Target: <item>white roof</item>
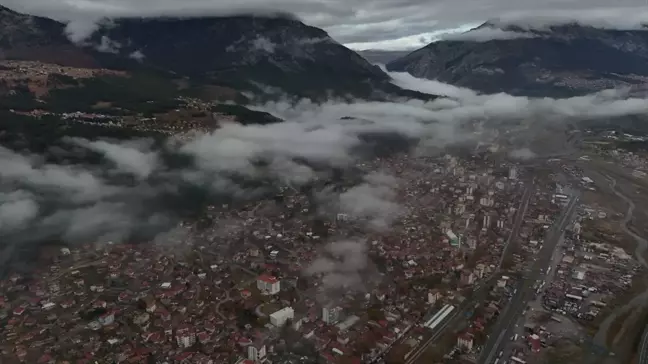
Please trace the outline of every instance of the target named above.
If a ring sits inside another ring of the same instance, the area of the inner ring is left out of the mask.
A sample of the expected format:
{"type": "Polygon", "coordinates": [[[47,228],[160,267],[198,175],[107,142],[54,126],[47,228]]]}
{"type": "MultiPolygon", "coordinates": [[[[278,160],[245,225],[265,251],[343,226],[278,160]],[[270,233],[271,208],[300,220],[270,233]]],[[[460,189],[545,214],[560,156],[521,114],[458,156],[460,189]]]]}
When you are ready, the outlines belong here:
{"type": "Polygon", "coordinates": [[[293,311],[292,307],[286,307],[282,309],[271,314],[270,316],[275,318],[278,317],[282,316],[286,314],[294,314],[294,309],[293,311]]]}

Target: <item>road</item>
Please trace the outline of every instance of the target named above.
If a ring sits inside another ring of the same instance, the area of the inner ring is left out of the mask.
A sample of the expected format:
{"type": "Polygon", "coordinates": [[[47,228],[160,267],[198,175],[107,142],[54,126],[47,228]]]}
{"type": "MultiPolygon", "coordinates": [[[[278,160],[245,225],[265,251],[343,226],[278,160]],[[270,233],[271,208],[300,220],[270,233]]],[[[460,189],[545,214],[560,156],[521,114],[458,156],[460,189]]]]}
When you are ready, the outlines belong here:
{"type": "Polygon", "coordinates": [[[573,196],[563,213],[563,214],[548,232],[543,246],[537,256],[537,258],[526,277],[518,286],[517,292],[510,298],[510,304],[505,308],[491,332],[500,334],[495,335],[491,335],[484,348],[479,363],[491,364],[497,357],[499,351],[501,351],[508,339],[509,334],[513,332],[516,324],[521,316],[523,311],[534,295],[534,286],[535,282],[546,274],[546,269],[550,263],[555,249],[568,224],[570,223],[578,205],[579,196],[573,196]]]}
{"type": "Polygon", "coordinates": [[[525,191],[517,213],[514,222],[513,226],[503,249],[500,259],[496,268],[494,272],[493,276],[496,276],[500,269],[509,247],[510,243],[514,238],[519,236],[519,231],[527,211],[529,204],[530,198],[532,194],[535,190],[535,186],[532,184],[531,186],[527,187],[525,191]]]}
{"type": "Polygon", "coordinates": [[[641,364],[648,364],[648,327],[644,329],[644,330],[639,347],[639,359],[638,363],[641,364]]]}
{"type": "MultiPolygon", "coordinates": [[[[648,290],[639,294],[623,306],[617,307],[601,324],[598,331],[594,337],[594,341],[597,345],[605,347],[607,342],[607,332],[611,324],[619,316],[630,310],[634,309],[635,311],[623,324],[618,334],[614,339],[614,344],[618,343],[622,338],[629,325],[633,323],[648,299],[648,290]]],[[[628,226],[633,217],[635,206],[634,202],[628,197],[622,194],[616,187],[617,182],[613,177],[606,175],[610,182],[610,186],[615,195],[623,200],[628,204],[628,208],[621,226],[625,233],[632,237],[636,242],[635,257],[644,268],[648,268],[648,264],[644,257],[648,244],[647,240],[633,232],[628,226]]],[[[646,327],[640,344],[639,359],[639,363],[648,363],[648,327],[646,327]]]]}
{"type": "MultiPolygon", "coordinates": [[[[527,187],[523,195],[514,220],[513,226],[503,249],[498,265],[489,279],[480,285],[473,293],[470,299],[465,301],[460,305],[443,321],[434,329],[431,336],[420,344],[410,355],[406,360],[406,364],[414,363],[427,349],[432,344],[443,334],[445,330],[451,323],[455,323],[457,320],[465,317],[466,313],[473,309],[475,302],[481,302],[485,300],[491,287],[491,283],[497,276],[511,241],[518,236],[528,208],[530,199],[535,189],[533,184],[527,187]]],[[[430,312],[425,319],[430,317],[436,312],[430,312]]]]}

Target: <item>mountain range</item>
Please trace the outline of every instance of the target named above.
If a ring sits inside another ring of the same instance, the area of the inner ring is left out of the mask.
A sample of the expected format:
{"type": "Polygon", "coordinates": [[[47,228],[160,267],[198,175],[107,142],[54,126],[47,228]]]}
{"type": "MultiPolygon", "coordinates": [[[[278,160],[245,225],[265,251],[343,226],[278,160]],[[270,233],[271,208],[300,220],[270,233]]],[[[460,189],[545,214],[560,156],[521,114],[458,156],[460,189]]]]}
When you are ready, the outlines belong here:
{"type": "Polygon", "coordinates": [[[291,95],[315,98],[329,95],[377,98],[386,95],[412,95],[409,91],[400,89],[389,82],[389,77],[378,67],[373,65],[356,53],[335,41],[323,30],[309,26],[289,16],[278,15],[271,17],[243,16],[176,18],[171,17],[114,19],[103,22],[93,34],[81,42],[72,42],[65,33],[66,24],[50,19],[22,14],[0,6],[0,24],[4,28],[0,38],[0,55],[4,58],[48,62],[66,66],[134,70],[144,69],[167,73],[173,77],[183,77],[197,83],[228,87],[241,91],[256,91],[272,88],[279,88],[291,95]]]}
{"type": "Polygon", "coordinates": [[[240,98],[246,91],[256,93],[280,90],[290,95],[315,99],[325,99],[331,96],[380,100],[396,96],[432,99],[436,96],[402,89],[392,84],[389,76],[373,63],[385,63],[388,71],[408,72],[415,77],[433,79],[487,93],[505,92],[516,95],[557,97],[579,95],[611,87],[644,85],[648,79],[648,30],[612,30],[572,24],[533,29],[488,22],[457,39],[437,41],[412,52],[395,52],[376,50],[354,52],[332,39],[325,31],[305,24],[289,15],[261,16],[123,18],[100,22],[99,28],[83,41],[73,43],[66,34],[66,24],[51,19],[22,14],[0,6],[0,25],[4,28],[0,38],[0,58],[37,61],[75,67],[111,69],[150,74],[176,82],[181,81],[185,89],[216,88],[218,96],[236,94],[240,98]],[[515,35],[506,39],[470,40],[471,32],[498,30],[515,35]]]}
{"type": "Polygon", "coordinates": [[[620,30],[602,29],[575,24],[569,24],[532,29],[509,25],[502,27],[496,23],[488,22],[462,36],[463,40],[438,41],[387,63],[386,68],[390,71],[407,72],[416,77],[437,80],[487,93],[505,92],[516,95],[564,97],[584,94],[607,88],[623,86],[640,87],[648,82],[648,28],[633,30],[620,30]],[[508,32],[508,39],[495,39],[486,41],[470,40],[470,33],[498,30],[508,32]]]}

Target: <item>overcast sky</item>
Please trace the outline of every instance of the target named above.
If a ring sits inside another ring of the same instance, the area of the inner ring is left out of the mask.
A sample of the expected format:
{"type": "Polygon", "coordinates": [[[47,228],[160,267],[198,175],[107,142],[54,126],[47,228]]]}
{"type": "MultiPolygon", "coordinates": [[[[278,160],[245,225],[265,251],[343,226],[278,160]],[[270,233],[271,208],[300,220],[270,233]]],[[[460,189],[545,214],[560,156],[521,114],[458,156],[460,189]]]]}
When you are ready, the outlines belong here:
{"type": "Polygon", "coordinates": [[[626,27],[648,19],[648,0],[416,0],[181,0],[2,0],[2,4],[13,9],[38,15],[50,16],[59,20],[70,20],[85,23],[94,16],[127,15],[190,14],[227,14],[245,12],[263,12],[274,11],[294,13],[308,24],[324,28],[335,39],[354,49],[382,49],[399,50],[417,48],[437,39],[445,34],[465,31],[489,19],[499,17],[556,17],[595,21],[608,20],[626,27]]]}

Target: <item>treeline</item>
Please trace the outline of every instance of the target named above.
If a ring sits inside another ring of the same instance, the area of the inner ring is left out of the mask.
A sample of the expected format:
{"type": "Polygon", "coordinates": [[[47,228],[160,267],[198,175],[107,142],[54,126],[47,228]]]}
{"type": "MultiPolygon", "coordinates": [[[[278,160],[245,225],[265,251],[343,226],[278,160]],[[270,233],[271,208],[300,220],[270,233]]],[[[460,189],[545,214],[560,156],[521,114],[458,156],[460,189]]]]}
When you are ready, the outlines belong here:
{"type": "Polygon", "coordinates": [[[142,131],[125,128],[101,126],[101,124],[83,123],[63,119],[54,115],[46,115],[39,118],[21,115],[2,110],[0,114],[0,145],[16,150],[25,150],[35,153],[51,156],[58,146],[65,147],[64,137],[80,137],[93,140],[93,139],[106,138],[120,140],[126,140],[136,138],[152,138],[156,140],[162,140],[166,137],[160,133],[142,131]]]}
{"type": "Polygon", "coordinates": [[[69,87],[58,88],[51,90],[45,100],[48,110],[55,112],[85,111],[87,112],[96,111],[96,103],[101,102],[111,103],[113,109],[145,114],[162,113],[178,108],[181,103],[175,99],[178,95],[177,87],[172,80],[162,78],[156,75],[140,74],[134,74],[130,76],[103,76],[79,80],[77,84],[69,87]]]}
{"type": "Polygon", "coordinates": [[[239,123],[246,125],[254,124],[263,125],[284,121],[276,117],[269,113],[252,110],[244,106],[232,104],[219,104],[212,107],[210,111],[234,116],[239,123]]]}
{"type": "Polygon", "coordinates": [[[163,113],[182,107],[182,102],[175,99],[182,94],[172,79],[165,78],[155,74],[139,73],[128,76],[106,75],[83,79],[77,79],[64,75],[50,75],[47,84],[54,87],[39,101],[26,86],[16,87],[0,98],[0,109],[5,110],[12,109],[22,111],[40,109],[58,113],[79,111],[84,112],[98,112],[97,104],[101,102],[109,103],[110,107],[101,109],[102,113],[112,115],[142,114],[149,117],[156,113],[163,113]]]}

